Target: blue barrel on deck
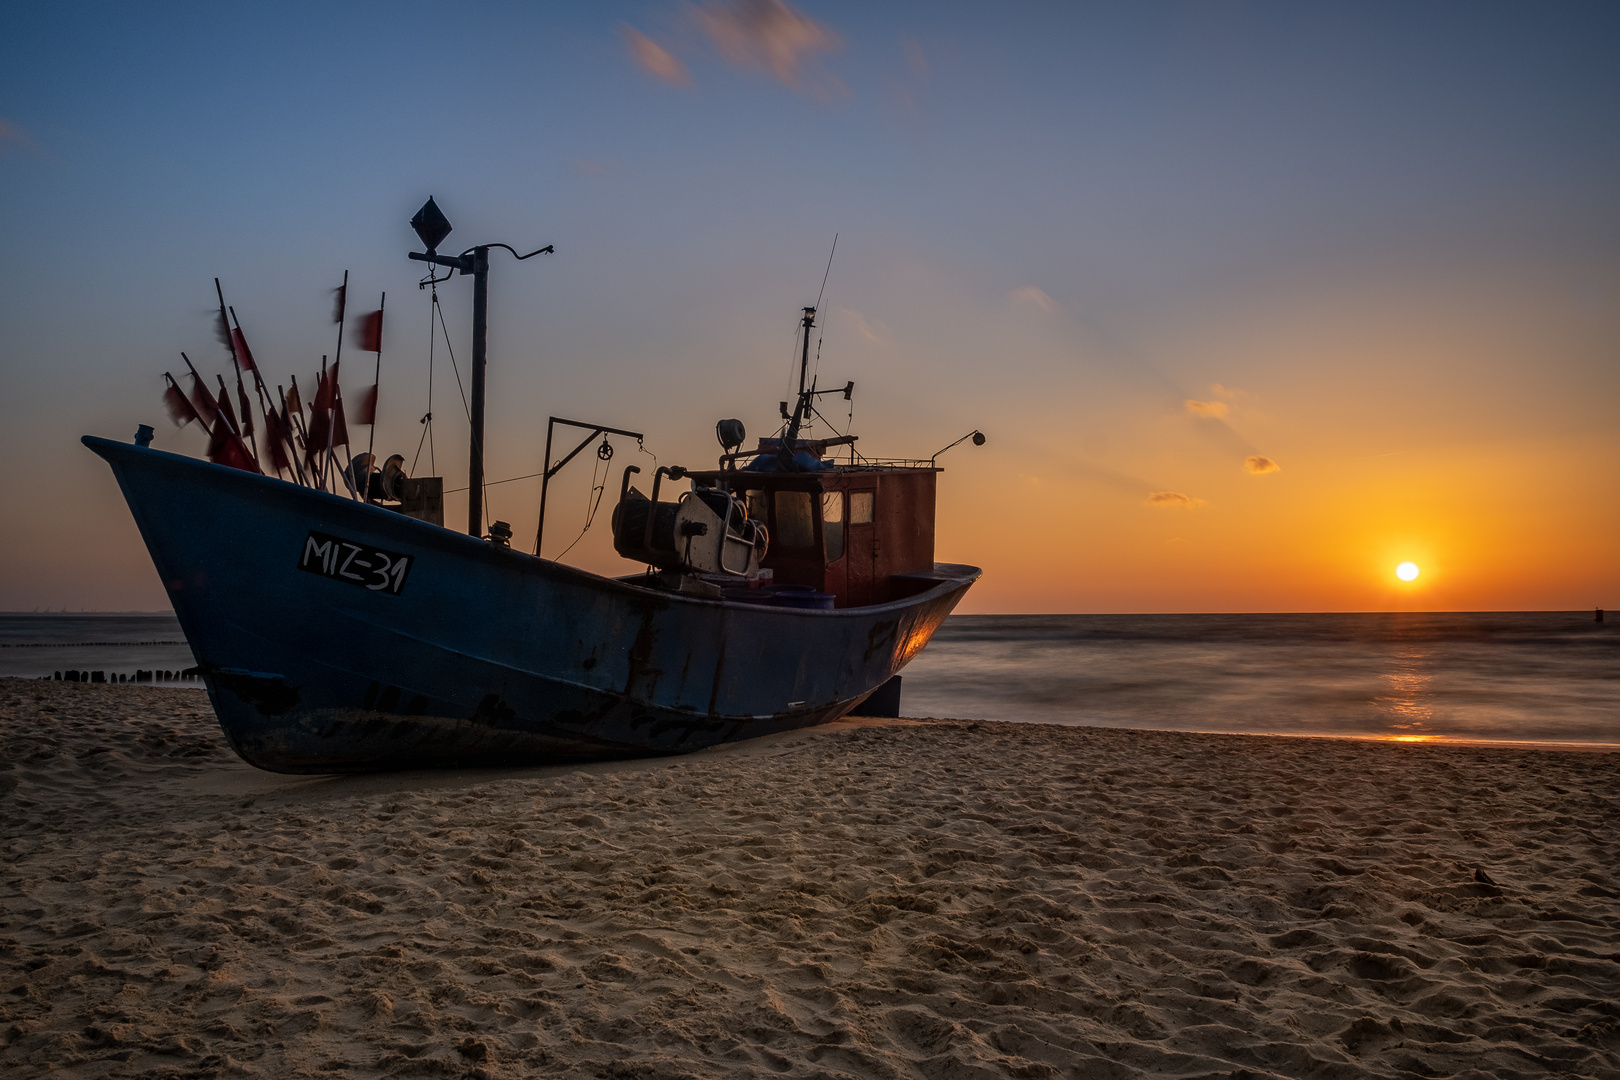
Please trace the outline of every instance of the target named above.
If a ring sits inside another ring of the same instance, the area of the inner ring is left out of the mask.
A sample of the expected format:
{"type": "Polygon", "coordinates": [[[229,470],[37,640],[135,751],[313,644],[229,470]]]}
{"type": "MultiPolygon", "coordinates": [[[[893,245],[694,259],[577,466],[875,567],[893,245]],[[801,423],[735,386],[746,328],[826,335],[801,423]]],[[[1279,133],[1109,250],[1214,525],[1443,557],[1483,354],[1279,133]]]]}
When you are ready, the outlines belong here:
{"type": "Polygon", "coordinates": [[[726,592],[727,601],[759,605],[811,610],[833,610],[835,605],[835,595],[821,592],[808,585],[783,584],[762,586],[756,589],[733,589],[726,592]]]}

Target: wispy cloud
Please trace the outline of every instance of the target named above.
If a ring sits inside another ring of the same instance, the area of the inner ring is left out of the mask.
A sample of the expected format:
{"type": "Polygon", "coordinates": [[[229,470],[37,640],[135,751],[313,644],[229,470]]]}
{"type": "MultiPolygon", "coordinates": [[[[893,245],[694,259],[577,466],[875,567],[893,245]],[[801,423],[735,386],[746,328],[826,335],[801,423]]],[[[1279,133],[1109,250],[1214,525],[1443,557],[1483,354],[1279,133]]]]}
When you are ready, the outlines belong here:
{"type": "Polygon", "coordinates": [[[1279,465],[1268,457],[1260,455],[1251,455],[1245,459],[1243,468],[1250,474],[1261,475],[1281,471],[1279,465]]]}
{"type": "Polygon", "coordinates": [[[1189,509],[1206,505],[1205,500],[1174,491],[1151,492],[1146,501],[1146,505],[1165,508],[1178,508],[1189,509]]]}
{"type": "Polygon", "coordinates": [[[22,126],[0,117],[0,151],[8,147],[39,154],[44,153],[29,133],[22,126]]]}
{"type": "Polygon", "coordinates": [[[929,67],[926,55],[921,44],[916,38],[907,36],[901,40],[901,48],[908,70],[913,77],[920,80],[926,80],[929,74],[929,67]]]}
{"type": "Polygon", "coordinates": [[[607,164],[589,159],[578,157],[567,157],[566,164],[574,171],[583,175],[607,175],[611,170],[607,164]]]}
{"type": "Polygon", "coordinates": [[[1185,409],[1192,415],[1205,418],[1218,419],[1225,417],[1229,411],[1229,407],[1225,402],[1217,401],[1206,402],[1189,399],[1185,401],[1185,409]]]}
{"type": "Polygon", "coordinates": [[[816,69],[817,55],[839,49],[843,43],[836,33],[780,0],[734,0],[730,3],[710,3],[692,10],[692,17],[702,31],[707,35],[723,59],[736,66],[770,73],[790,88],[825,99],[842,96],[847,92],[841,81],[816,69]]]}
{"type": "Polygon", "coordinates": [[[1009,301],[1016,304],[1034,307],[1044,312],[1055,311],[1058,305],[1054,299],[1043,290],[1033,285],[1027,285],[1010,291],[1007,295],[1009,301]]]}
{"type": "Polygon", "coordinates": [[[890,329],[880,320],[866,318],[860,311],[841,307],[836,310],[840,321],[847,321],[854,325],[858,333],[868,341],[877,342],[887,339],[890,335],[890,329]]]}
{"type": "Polygon", "coordinates": [[[672,85],[685,86],[690,85],[690,80],[684,66],[671,53],[647,36],[627,25],[622,25],[621,30],[633,60],[644,72],[672,85]]]}
{"type": "Polygon", "coordinates": [[[900,48],[904,61],[905,75],[891,80],[889,88],[899,113],[909,126],[918,127],[924,119],[923,101],[929,79],[929,66],[926,54],[921,43],[916,38],[907,36],[901,39],[900,48]]]}

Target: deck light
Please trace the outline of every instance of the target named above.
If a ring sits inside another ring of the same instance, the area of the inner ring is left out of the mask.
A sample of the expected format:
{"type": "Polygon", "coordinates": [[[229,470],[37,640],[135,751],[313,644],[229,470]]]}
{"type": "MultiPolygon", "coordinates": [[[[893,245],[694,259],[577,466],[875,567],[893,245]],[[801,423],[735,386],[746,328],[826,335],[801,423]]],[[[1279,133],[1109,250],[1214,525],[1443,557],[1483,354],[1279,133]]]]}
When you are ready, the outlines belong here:
{"type": "Polygon", "coordinates": [[[961,437],[933,455],[930,459],[931,466],[935,459],[950,449],[964,441],[971,439],[975,446],[983,446],[987,438],[982,432],[976,429],[968,434],[961,437]]]}

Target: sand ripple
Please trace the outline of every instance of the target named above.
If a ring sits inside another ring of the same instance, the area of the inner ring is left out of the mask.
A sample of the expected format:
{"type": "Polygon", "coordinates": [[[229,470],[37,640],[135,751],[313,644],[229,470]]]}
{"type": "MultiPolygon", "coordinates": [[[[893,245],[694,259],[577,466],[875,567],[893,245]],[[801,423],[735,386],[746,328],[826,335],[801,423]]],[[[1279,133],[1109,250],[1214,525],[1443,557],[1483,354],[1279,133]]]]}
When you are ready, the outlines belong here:
{"type": "Polygon", "coordinates": [[[596,767],[293,779],[254,772],[233,759],[197,692],[0,681],[0,846],[6,865],[0,911],[0,1069],[8,1075],[159,1076],[996,1077],[1620,1077],[1620,840],[1613,755],[948,722],[847,724],[674,759],[596,767]]]}

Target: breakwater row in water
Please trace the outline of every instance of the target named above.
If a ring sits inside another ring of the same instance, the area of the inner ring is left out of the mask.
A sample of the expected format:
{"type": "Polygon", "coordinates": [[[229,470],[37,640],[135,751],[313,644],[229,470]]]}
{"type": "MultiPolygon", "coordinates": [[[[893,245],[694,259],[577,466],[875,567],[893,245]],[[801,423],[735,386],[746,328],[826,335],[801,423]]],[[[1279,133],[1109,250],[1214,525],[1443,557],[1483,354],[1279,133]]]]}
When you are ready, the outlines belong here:
{"type": "Polygon", "coordinates": [[[197,682],[200,678],[200,669],[194,666],[183,670],[148,670],[138,669],[132,673],[109,673],[103,670],[76,670],[56,671],[50,676],[40,676],[41,679],[63,682],[77,682],[101,684],[163,684],[197,682]]]}

